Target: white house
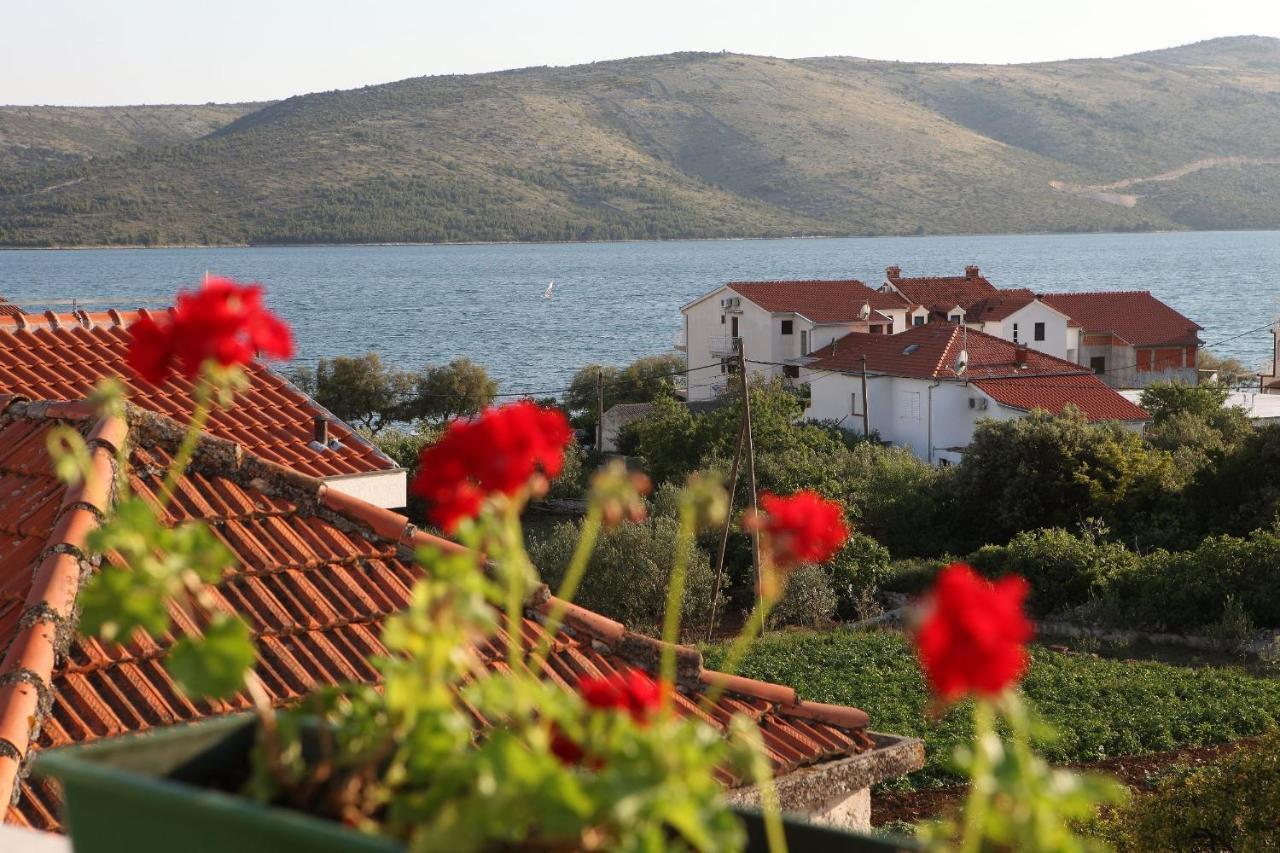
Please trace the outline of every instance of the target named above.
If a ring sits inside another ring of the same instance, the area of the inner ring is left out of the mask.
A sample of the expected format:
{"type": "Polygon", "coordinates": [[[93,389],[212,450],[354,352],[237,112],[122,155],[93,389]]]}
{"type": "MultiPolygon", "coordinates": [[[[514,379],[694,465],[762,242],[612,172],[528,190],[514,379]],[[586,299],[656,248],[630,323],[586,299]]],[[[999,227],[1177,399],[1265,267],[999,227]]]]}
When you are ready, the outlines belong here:
{"type": "Polygon", "coordinates": [[[780,376],[798,378],[803,356],[850,332],[886,335],[894,331],[893,322],[884,310],[902,307],[902,300],[895,295],[880,293],[855,280],[821,281],[798,281],[729,282],[682,307],[685,331],[676,346],[686,351],[688,399],[692,401],[710,399],[725,390],[738,344],[743,347],[748,369],[769,378],[780,376]]]}
{"type": "Polygon", "coordinates": [[[1280,394],[1280,328],[1273,327],[1272,331],[1273,339],[1273,356],[1270,373],[1259,375],[1259,387],[1261,392],[1273,395],[1280,394]]]}
{"type": "Polygon", "coordinates": [[[887,311],[891,316],[904,318],[900,328],[932,321],[963,323],[973,329],[1073,362],[1077,361],[1080,331],[1066,314],[1050,305],[1028,289],[999,289],[983,276],[978,266],[967,266],[963,276],[904,277],[900,266],[889,266],[880,290],[900,297],[908,305],[900,312],[887,311]]]}
{"type": "Polygon", "coordinates": [[[860,433],[866,427],[894,445],[910,448],[922,460],[944,464],[959,462],[982,418],[1014,419],[1039,408],[1056,414],[1070,404],[1080,409],[1091,422],[1116,421],[1140,431],[1149,419],[1148,414],[1081,366],[964,326],[933,322],[890,336],[851,333],[812,353],[801,371],[800,380],[811,385],[807,419],[835,421],[843,428],[860,433]]]}

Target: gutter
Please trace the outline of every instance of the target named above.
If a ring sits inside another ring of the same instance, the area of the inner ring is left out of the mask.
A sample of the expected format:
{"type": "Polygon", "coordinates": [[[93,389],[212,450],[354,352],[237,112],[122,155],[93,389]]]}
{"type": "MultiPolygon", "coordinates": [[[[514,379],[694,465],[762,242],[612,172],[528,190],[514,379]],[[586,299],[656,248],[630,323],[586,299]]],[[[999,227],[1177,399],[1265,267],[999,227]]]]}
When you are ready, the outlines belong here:
{"type": "Polygon", "coordinates": [[[934,449],[932,435],[932,391],[936,388],[941,386],[941,380],[935,380],[934,383],[927,388],[927,431],[928,461],[931,465],[934,461],[934,449]]]}

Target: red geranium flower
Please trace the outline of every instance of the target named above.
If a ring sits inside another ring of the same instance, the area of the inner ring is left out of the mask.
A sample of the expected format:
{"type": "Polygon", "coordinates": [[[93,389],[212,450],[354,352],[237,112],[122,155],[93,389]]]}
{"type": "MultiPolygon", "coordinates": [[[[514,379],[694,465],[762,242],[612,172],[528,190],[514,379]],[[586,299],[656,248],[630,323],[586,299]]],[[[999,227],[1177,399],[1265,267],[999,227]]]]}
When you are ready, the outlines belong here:
{"type": "Polygon", "coordinates": [[[189,378],[195,377],[206,360],[213,360],[224,366],[247,363],[258,353],[287,360],[294,352],[289,326],[262,306],[260,285],[240,285],[229,279],[210,277],[199,291],[180,293],[171,312],[156,319],[147,314],[131,325],[127,362],[143,378],[154,383],[162,382],[171,370],[176,368],[189,378]]]}
{"type": "Polygon", "coordinates": [[[558,725],[553,725],[551,730],[550,751],[556,757],[565,765],[578,765],[585,756],[585,751],[581,745],[567,736],[558,725]]]}
{"type": "Polygon", "coordinates": [[[780,570],[787,570],[801,564],[820,564],[830,559],[846,542],[849,532],[845,523],[843,510],[838,503],[826,499],[811,490],[804,490],[787,497],[765,494],[760,497],[761,514],[747,519],[747,525],[755,527],[765,534],[774,567],[780,570]]]}
{"type": "Polygon", "coordinates": [[[553,479],[562,470],[564,449],[573,436],[567,420],[560,410],[540,407],[529,401],[487,410],[474,420],[453,421],[440,440],[422,451],[418,473],[411,490],[428,501],[428,518],[448,532],[452,532],[460,521],[477,515],[485,498],[492,494],[513,494],[528,483],[538,471],[553,479]]]}
{"type": "Polygon", "coordinates": [[[1029,587],[1024,579],[1014,575],[1006,576],[993,584],[978,576],[968,565],[957,563],[943,568],[925,605],[929,609],[916,637],[917,652],[926,676],[935,694],[948,702],[971,693],[989,697],[997,695],[1025,673],[1029,660],[1025,645],[1032,635],[1032,627],[1021,608],[1029,587]]]}
{"type": "Polygon", "coordinates": [[[656,682],[641,670],[631,669],[624,673],[616,673],[603,678],[587,677],[580,679],[578,686],[579,691],[588,705],[598,710],[620,710],[628,712],[636,723],[645,723],[661,703],[662,690],[656,682]]]}

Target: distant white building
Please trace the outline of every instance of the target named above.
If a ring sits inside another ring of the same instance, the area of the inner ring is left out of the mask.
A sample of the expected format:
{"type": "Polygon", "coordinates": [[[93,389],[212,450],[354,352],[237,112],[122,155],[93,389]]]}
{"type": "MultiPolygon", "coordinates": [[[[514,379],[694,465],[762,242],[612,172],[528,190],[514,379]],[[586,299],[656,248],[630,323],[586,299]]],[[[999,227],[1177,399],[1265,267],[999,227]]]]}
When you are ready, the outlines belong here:
{"type": "Polygon", "coordinates": [[[738,343],[742,344],[749,371],[770,378],[777,376],[798,379],[803,356],[850,332],[886,335],[894,332],[894,323],[884,310],[902,306],[901,298],[878,292],[855,280],[837,281],[773,281],[728,283],[683,306],[684,332],[676,345],[685,351],[690,372],[686,375],[689,401],[712,399],[726,388],[738,343]]]}
{"type": "Polygon", "coordinates": [[[983,276],[978,266],[967,266],[963,276],[904,277],[900,266],[886,268],[886,279],[879,290],[900,296],[907,304],[902,313],[912,326],[934,321],[962,324],[1013,343],[1023,344],[1055,357],[1077,362],[1080,332],[1067,315],[1056,309],[1028,289],[999,289],[983,276]]]}
{"type": "Polygon", "coordinates": [[[1039,408],[1057,414],[1069,404],[1079,408],[1091,422],[1116,421],[1140,431],[1149,419],[1146,412],[1079,365],[964,326],[935,322],[911,328],[893,336],[851,333],[814,352],[801,371],[801,380],[810,384],[810,405],[805,414],[808,419],[832,421],[847,429],[861,434],[865,420],[868,429],[894,445],[910,448],[922,460],[946,465],[961,461],[978,422],[984,418],[1015,419],[1039,408]],[[863,396],[864,366],[866,389],[865,405],[863,396]]]}

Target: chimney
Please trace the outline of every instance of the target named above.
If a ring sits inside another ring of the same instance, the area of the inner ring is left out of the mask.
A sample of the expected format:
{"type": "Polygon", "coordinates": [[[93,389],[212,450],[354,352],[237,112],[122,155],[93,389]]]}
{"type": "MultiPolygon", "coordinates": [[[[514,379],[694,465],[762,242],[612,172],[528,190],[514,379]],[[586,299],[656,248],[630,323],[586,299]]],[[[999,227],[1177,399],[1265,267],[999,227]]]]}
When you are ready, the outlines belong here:
{"type": "Polygon", "coordinates": [[[330,441],[329,432],[329,424],[327,418],[323,415],[316,415],[314,418],[314,441],[321,446],[328,447],[330,441]]]}
{"type": "Polygon", "coordinates": [[[1019,369],[1023,369],[1027,367],[1028,346],[1025,344],[1015,344],[1015,367],[1019,369]]]}
{"type": "Polygon", "coordinates": [[[902,271],[900,266],[895,265],[886,267],[886,276],[888,279],[892,279],[900,277],[902,271]]]}
{"type": "Polygon", "coordinates": [[[980,268],[975,265],[965,266],[965,277],[968,279],[977,279],[979,276],[980,268]]]}

